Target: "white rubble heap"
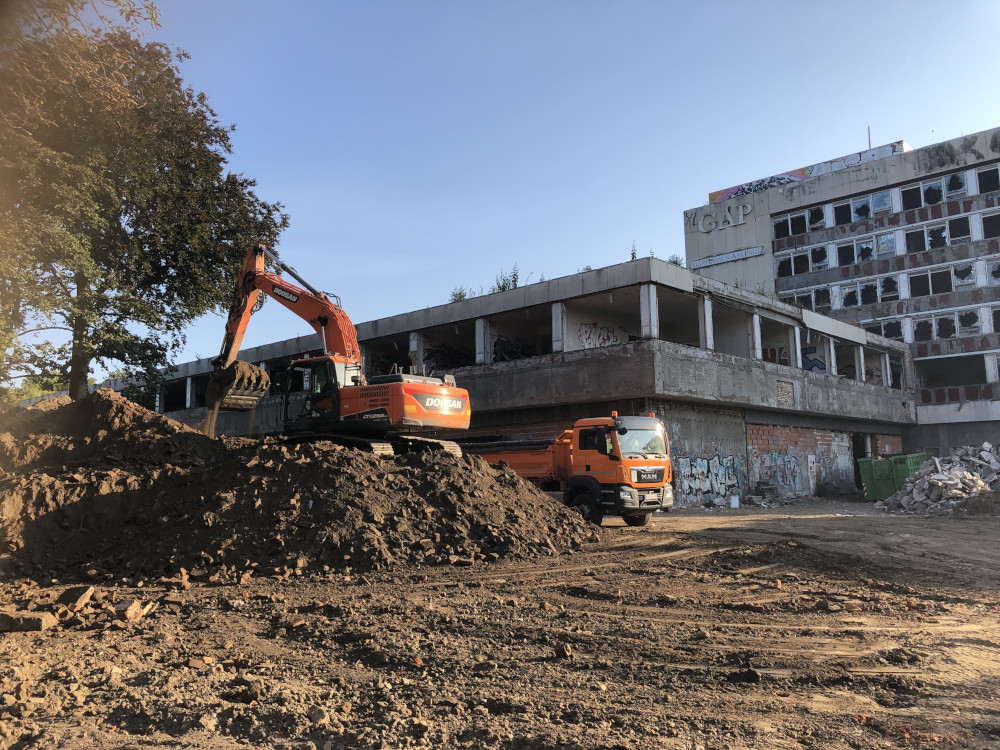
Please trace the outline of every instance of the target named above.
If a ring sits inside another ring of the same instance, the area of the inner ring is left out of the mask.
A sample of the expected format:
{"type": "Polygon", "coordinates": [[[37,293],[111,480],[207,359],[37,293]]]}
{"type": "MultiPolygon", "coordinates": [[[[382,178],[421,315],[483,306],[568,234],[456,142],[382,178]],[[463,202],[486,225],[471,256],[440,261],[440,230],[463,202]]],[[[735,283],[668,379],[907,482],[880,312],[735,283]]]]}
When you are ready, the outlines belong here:
{"type": "Polygon", "coordinates": [[[951,515],[958,504],[972,496],[1000,488],[1000,462],[991,443],[986,442],[979,447],[967,446],[953,450],[949,458],[932,457],[923,463],[918,471],[908,478],[903,488],[888,498],[875,504],[874,508],[910,514],[929,515],[951,515]]]}

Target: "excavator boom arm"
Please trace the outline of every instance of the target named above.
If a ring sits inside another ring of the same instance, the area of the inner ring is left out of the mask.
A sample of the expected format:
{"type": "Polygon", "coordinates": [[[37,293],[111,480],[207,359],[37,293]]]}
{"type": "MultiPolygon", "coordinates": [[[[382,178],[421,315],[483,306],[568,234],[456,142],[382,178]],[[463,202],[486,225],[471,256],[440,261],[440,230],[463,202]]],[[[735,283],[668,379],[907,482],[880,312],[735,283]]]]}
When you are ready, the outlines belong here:
{"type": "Polygon", "coordinates": [[[360,363],[360,352],[355,328],[341,306],[303,280],[293,269],[279,262],[279,267],[292,275],[307,288],[301,288],[287,281],[280,276],[265,270],[265,255],[271,255],[261,244],[247,253],[239,277],[227,320],[224,338],[220,354],[213,362],[216,369],[228,368],[235,361],[259,296],[265,294],[307,321],[324,342],[324,353],[346,362],[360,363]]]}

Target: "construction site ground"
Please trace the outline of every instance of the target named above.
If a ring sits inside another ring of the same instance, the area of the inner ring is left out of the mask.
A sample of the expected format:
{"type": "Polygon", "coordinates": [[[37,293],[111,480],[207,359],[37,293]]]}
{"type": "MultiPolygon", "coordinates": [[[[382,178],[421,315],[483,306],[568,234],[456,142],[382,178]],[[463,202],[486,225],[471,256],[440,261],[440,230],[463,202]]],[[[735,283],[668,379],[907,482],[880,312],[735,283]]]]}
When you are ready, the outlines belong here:
{"type": "MultiPolygon", "coordinates": [[[[795,748],[996,747],[1000,742],[1000,518],[990,515],[928,518],[881,513],[859,499],[806,498],[777,508],[686,509],[655,517],[647,527],[633,528],[611,518],[596,535],[567,517],[548,527],[521,509],[528,538],[513,540],[502,519],[492,521],[493,548],[472,523],[450,547],[425,529],[403,560],[371,542],[385,564],[364,566],[357,540],[340,559],[286,559],[265,544],[238,565],[220,564],[215,552],[184,568],[185,547],[173,537],[176,559],[158,563],[162,542],[151,530],[171,526],[159,509],[178,499],[159,495],[157,510],[128,521],[110,541],[94,526],[89,557],[77,521],[47,527],[38,504],[29,523],[8,533],[16,562],[0,579],[0,615],[53,613],[42,631],[0,633],[0,748],[408,748],[795,748]]],[[[506,482],[522,498],[534,497],[502,471],[444,456],[430,459],[433,472],[475,477],[491,486],[486,501],[506,482]]],[[[28,457],[8,462],[7,484],[25,481],[28,457]]],[[[187,470],[205,487],[218,473],[190,461],[187,470]]],[[[201,497],[219,516],[200,518],[215,532],[229,511],[201,497]]],[[[70,486],[81,468],[60,464],[54,480],[70,486]]],[[[262,447],[242,442],[226,447],[244,460],[262,447]]],[[[417,466],[398,463],[390,471],[417,477],[417,466]]],[[[111,493],[77,497],[76,503],[106,501],[111,493]]],[[[44,485],[36,453],[30,481],[44,485]]],[[[223,466],[224,457],[202,453],[207,466],[223,466]]],[[[167,437],[195,441],[202,439],[179,431],[167,437]]],[[[268,494],[260,493],[256,506],[266,510],[268,494]]],[[[289,524],[283,543],[296,543],[289,524]]],[[[156,483],[177,472],[157,471],[156,483]]]]}

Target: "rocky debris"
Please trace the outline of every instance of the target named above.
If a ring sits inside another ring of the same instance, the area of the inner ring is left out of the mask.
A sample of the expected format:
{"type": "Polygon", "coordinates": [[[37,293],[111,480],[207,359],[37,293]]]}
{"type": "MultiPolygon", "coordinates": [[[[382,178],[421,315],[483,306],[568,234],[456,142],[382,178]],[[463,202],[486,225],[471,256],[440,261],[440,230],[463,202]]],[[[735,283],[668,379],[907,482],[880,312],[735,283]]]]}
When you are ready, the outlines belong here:
{"type": "Polygon", "coordinates": [[[187,590],[198,575],[217,585],[246,585],[253,576],[349,575],[401,566],[440,565],[467,567],[571,552],[600,539],[600,531],[508,469],[495,469],[476,455],[459,457],[443,452],[412,453],[386,459],[323,441],[294,443],[281,437],[212,439],[172,420],[149,411],[108,390],[98,390],[81,401],[62,404],[47,410],[23,410],[5,425],[0,444],[0,572],[15,561],[25,573],[69,567],[128,577],[145,574],[174,590],[187,590]]]}
{"type": "Polygon", "coordinates": [[[978,447],[967,446],[954,450],[948,458],[933,457],[924,462],[918,471],[908,478],[903,488],[888,498],[875,504],[876,508],[900,513],[922,515],[953,515],[970,498],[987,493],[1000,488],[1000,462],[992,444],[987,442],[978,447]]]}

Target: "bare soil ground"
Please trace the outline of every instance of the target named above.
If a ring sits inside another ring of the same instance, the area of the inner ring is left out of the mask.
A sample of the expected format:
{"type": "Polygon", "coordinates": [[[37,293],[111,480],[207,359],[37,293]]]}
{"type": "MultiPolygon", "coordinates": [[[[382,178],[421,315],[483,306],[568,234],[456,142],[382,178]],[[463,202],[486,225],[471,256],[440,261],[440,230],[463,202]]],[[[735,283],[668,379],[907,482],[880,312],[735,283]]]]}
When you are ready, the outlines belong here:
{"type": "MultiPolygon", "coordinates": [[[[127,486],[138,465],[121,456],[113,485],[91,495],[79,492],[106,458],[92,450],[76,465],[62,452],[42,473],[44,452],[22,449],[40,439],[12,432],[0,492],[10,512],[18,488],[57,488],[22,504],[18,519],[7,517],[8,571],[0,581],[0,613],[50,613],[59,623],[41,632],[0,633],[0,748],[506,748],[777,748],[996,747],[1000,742],[1000,517],[928,518],[880,514],[867,503],[813,499],[779,509],[685,510],[656,518],[645,528],[630,528],[611,518],[596,535],[503,472],[443,456],[392,463],[368,457],[348,466],[339,452],[291,451],[287,457],[274,444],[205,444],[172,428],[160,430],[179,460],[127,486]],[[317,530],[337,523],[325,514],[305,531],[307,496],[292,506],[277,485],[302,493],[301,480],[275,480],[266,487],[242,473],[230,496],[214,498],[216,476],[235,457],[242,462],[262,449],[277,478],[284,462],[336,468],[359,507],[388,515],[346,521],[354,536],[337,538],[334,557],[321,554],[332,542],[317,530]],[[256,555],[217,530],[232,521],[249,538],[280,521],[285,546],[262,543],[256,555]],[[166,487],[180,504],[198,486],[196,524],[160,520],[171,496],[143,506],[166,487]],[[474,491],[503,511],[480,524],[474,491]],[[108,498],[141,504],[142,514],[112,514],[108,498]],[[444,535],[412,510],[424,501],[444,535]],[[99,524],[64,503],[103,512],[99,524]],[[389,523],[400,507],[407,508],[405,529],[389,523]],[[245,494],[259,514],[240,508],[245,494]],[[399,483],[400,493],[385,493],[386,482],[399,483]],[[229,557],[213,548],[230,540],[229,557]],[[364,475],[377,490],[365,496],[364,475]],[[367,551],[378,564],[362,564],[367,551]]],[[[135,460],[147,463],[156,452],[146,445],[135,460]]]]}

